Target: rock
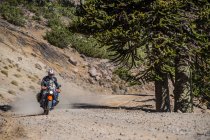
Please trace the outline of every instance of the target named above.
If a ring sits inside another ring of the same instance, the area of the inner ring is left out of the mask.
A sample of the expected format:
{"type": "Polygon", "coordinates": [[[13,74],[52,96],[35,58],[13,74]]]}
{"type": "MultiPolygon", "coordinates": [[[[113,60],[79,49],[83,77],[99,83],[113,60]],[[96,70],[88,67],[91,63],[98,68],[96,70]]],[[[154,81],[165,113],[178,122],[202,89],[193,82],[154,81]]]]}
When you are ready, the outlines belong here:
{"type": "Polygon", "coordinates": [[[118,86],[119,85],[112,85],[112,88],[113,92],[118,93],[119,93],[119,89],[120,90],[118,86]]]}
{"type": "Polygon", "coordinates": [[[42,68],[40,64],[36,63],[35,65],[35,69],[36,67],[37,69],[42,70],[42,68]]]}
{"type": "Polygon", "coordinates": [[[77,65],[77,61],[72,57],[70,57],[68,61],[75,66],[77,65]]]}
{"type": "Polygon", "coordinates": [[[92,77],[96,77],[98,75],[97,71],[95,67],[91,67],[89,71],[90,76],[92,77]]]}
{"type": "Polygon", "coordinates": [[[108,70],[101,70],[102,76],[105,77],[108,75],[110,74],[106,71],[108,70]]]}
{"type": "Polygon", "coordinates": [[[22,57],[18,57],[18,61],[22,61],[22,57]]]}
{"type": "Polygon", "coordinates": [[[113,80],[112,79],[112,78],[113,77],[109,76],[104,77],[109,81],[113,80]]]}
{"type": "Polygon", "coordinates": [[[88,79],[88,80],[90,84],[95,84],[97,82],[91,78],[88,79]]]}
{"type": "Polygon", "coordinates": [[[83,54],[79,55],[86,61],[86,56],[83,54]]]}
{"type": "Polygon", "coordinates": [[[87,66],[88,66],[88,62],[83,62],[82,64],[84,68],[87,66]]]}
{"type": "Polygon", "coordinates": [[[98,82],[101,78],[100,77],[100,76],[97,75],[95,78],[98,82]]]}
{"type": "Polygon", "coordinates": [[[74,68],[73,71],[74,73],[78,73],[79,69],[78,71],[78,68],[74,68]]]}

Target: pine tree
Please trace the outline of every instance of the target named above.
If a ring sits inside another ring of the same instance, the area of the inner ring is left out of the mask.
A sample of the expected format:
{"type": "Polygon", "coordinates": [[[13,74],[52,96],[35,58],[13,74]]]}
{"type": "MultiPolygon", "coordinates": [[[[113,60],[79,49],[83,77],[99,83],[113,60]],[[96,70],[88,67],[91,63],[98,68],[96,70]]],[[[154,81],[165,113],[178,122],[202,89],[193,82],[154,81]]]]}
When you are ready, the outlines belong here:
{"type": "MultiPolygon", "coordinates": [[[[192,72],[196,72],[193,68],[195,56],[193,52],[198,49],[201,50],[209,49],[208,45],[209,39],[209,32],[203,33],[204,28],[200,28],[198,20],[201,18],[202,11],[209,11],[209,2],[206,0],[201,1],[197,0],[128,0],[87,0],[83,6],[83,15],[78,25],[81,31],[90,34],[94,34],[101,43],[109,47],[109,50],[115,52],[114,62],[120,62],[123,64],[131,63],[130,67],[135,66],[135,62],[141,59],[138,53],[138,50],[145,51],[146,55],[144,63],[145,65],[145,72],[139,77],[149,80],[155,81],[156,107],[157,111],[170,111],[170,106],[168,82],[169,78],[173,81],[174,85],[175,107],[175,111],[188,112],[192,112],[193,105],[192,102],[192,85],[195,85],[195,89],[197,89],[197,85],[191,83],[192,76],[192,72]]],[[[203,24],[209,24],[209,16],[207,12],[204,14],[207,19],[203,20],[203,24]]],[[[197,55],[202,57],[202,53],[197,52],[197,55]]],[[[208,53],[207,56],[209,58],[208,53]]]]}

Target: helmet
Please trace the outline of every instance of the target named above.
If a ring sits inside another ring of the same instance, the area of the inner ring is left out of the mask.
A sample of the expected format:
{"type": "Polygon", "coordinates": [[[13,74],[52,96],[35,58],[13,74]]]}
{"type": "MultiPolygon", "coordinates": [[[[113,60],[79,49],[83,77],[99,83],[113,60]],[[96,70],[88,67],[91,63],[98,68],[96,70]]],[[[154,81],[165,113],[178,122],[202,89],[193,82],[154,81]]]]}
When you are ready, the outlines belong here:
{"type": "Polygon", "coordinates": [[[51,76],[55,75],[54,74],[54,70],[53,69],[49,69],[48,71],[48,75],[51,76]]]}

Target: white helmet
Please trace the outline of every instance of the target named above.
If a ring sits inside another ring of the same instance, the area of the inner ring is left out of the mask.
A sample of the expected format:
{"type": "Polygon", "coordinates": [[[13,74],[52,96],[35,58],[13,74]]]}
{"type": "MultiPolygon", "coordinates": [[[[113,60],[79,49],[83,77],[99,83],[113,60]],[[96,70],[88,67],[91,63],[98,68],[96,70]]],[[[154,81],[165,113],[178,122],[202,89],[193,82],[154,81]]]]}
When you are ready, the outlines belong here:
{"type": "Polygon", "coordinates": [[[51,76],[55,75],[54,74],[54,70],[53,69],[49,69],[48,71],[48,75],[51,76]]]}

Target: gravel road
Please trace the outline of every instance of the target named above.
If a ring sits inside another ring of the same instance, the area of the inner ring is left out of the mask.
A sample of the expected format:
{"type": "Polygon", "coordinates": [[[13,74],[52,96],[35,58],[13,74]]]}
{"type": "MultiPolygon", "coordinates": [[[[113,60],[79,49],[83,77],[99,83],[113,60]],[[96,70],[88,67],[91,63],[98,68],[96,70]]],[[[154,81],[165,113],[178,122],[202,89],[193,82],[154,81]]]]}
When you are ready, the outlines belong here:
{"type": "MultiPolygon", "coordinates": [[[[40,113],[27,114],[18,112],[1,113],[0,122],[1,126],[0,137],[6,140],[11,139],[50,140],[54,139],[57,140],[97,140],[95,139],[104,140],[150,140],[157,139],[162,140],[166,139],[173,140],[179,139],[182,140],[210,140],[210,114],[208,113],[199,114],[165,113],[152,113],[133,109],[135,108],[128,108],[124,109],[114,108],[97,105],[81,104],[74,107],[63,107],[61,106],[54,110],[47,116],[43,115],[40,113]]],[[[113,97],[112,102],[115,97],[113,97]]]]}

